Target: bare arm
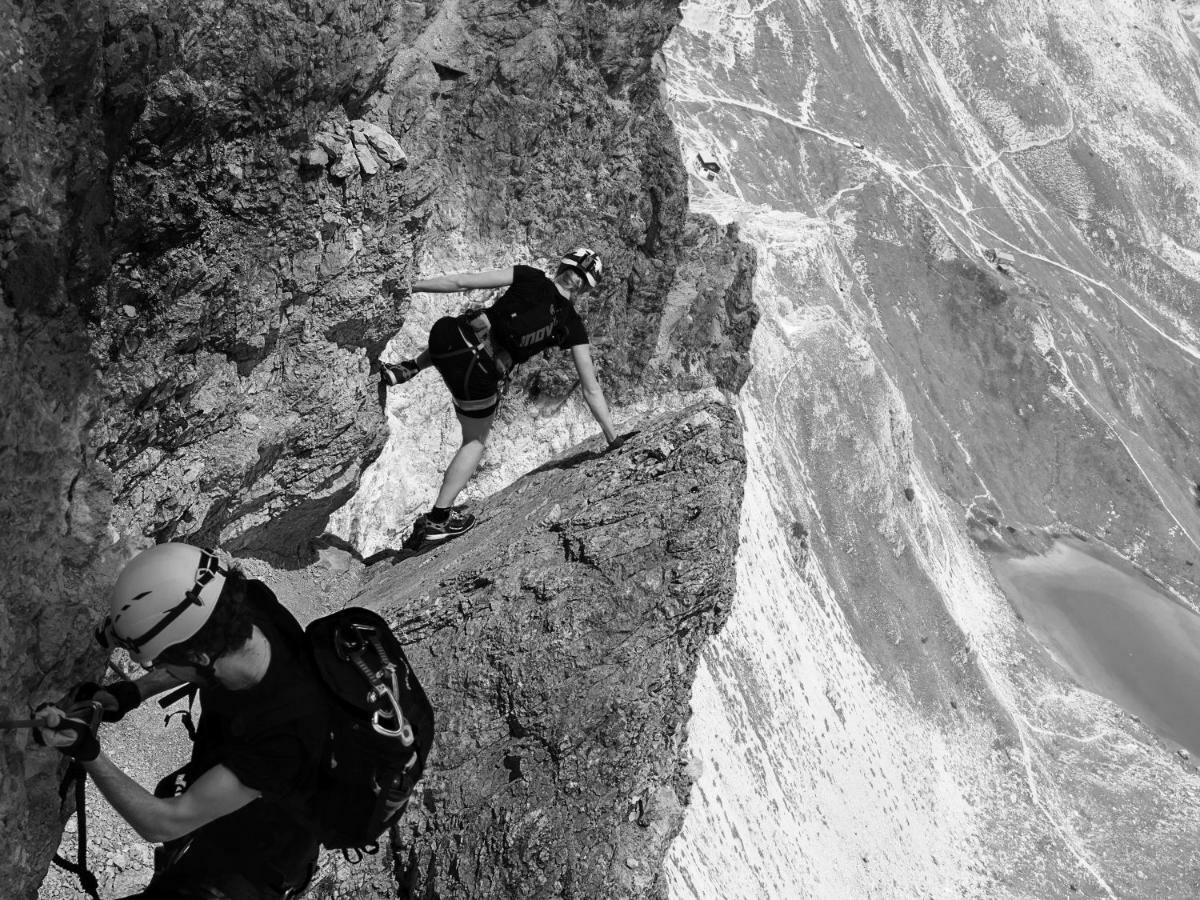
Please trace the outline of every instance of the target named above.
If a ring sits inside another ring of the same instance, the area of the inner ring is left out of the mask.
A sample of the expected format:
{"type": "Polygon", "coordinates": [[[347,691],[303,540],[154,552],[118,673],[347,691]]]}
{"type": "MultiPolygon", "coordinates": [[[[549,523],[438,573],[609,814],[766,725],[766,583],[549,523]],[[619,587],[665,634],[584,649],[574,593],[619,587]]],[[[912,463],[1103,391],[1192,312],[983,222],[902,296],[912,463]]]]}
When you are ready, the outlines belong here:
{"type": "Polygon", "coordinates": [[[581,344],[570,347],[572,356],[580,381],[583,396],[593,416],[601,428],[606,440],[610,443],[616,439],[616,433],[610,417],[609,409],[600,384],[596,375],[589,344],[581,344]]]}
{"type": "Polygon", "coordinates": [[[412,292],[430,292],[443,293],[509,286],[513,283],[514,274],[512,266],[504,268],[494,269],[472,273],[458,273],[417,280],[412,283],[412,292]]]}
{"type": "Polygon", "coordinates": [[[148,699],[183,684],[182,680],[172,675],[165,669],[155,669],[140,678],[136,679],[134,683],[138,688],[143,700],[148,699]]]}
{"type": "Polygon", "coordinates": [[[261,796],[259,792],[243,784],[232,771],[223,765],[218,765],[207,771],[179,797],[165,799],[156,798],[122,771],[102,752],[95,760],[83,764],[102,794],[119,814],[147,841],[160,842],[183,836],[220,817],[235,811],[261,796]]]}

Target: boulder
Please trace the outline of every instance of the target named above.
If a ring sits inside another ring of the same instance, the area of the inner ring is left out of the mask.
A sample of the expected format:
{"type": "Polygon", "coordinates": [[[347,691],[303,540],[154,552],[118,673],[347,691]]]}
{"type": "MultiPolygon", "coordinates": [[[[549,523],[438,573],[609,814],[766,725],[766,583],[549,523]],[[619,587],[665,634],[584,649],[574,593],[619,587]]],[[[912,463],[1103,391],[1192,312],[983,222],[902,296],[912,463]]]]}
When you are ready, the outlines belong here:
{"type": "Polygon", "coordinates": [[[403,149],[395,137],[378,125],[362,120],[355,120],[350,123],[355,137],[356,145],[365,140],[384,162],[394,166],[406,164],[407,158],[403,149]]]}
{"type": "Polygon", "coordinates": [[[341,179],[348,178],[358,173],[360,166],[360,161],[357,155],[357,149],[351,144],[347,144],[342,147],[342,152],[337,160],[330,168],[330,174],[334,177],[341,179]]]}
{"type": "Polygon", "coordinates": [[[307,167],[314,168],[324,168],[330,161],[329,156],[325,150],[319,147],[314,147],[303,152],[300,157],[300,164],[307,167]]]}
{"type": "Polygon", "coordinates": [[[363,173],[369,176],[377,174],[380,170],[380,162],[373,152],[368,142],[360,138],[356,132],[354,144],[355,157],[363,173]]]}

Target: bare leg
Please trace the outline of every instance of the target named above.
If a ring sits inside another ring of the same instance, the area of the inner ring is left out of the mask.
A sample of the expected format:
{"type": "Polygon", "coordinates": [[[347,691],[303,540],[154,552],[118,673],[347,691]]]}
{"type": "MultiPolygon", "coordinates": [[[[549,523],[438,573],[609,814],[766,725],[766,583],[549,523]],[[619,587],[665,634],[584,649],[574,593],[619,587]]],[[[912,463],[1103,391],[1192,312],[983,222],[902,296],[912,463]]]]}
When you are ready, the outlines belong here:
{"type": "Polygon", "coordinates": [[[495,417],[495,413],[483,418],[473,418],[464,416],[455,411],[462,430],[462,444],[454,456],[445,473],[442,485],[435,502],[436,506],[444,508],[452,506],[459,493],[463,490],[476,470],[482,458],[489,433],[495,417]]]}

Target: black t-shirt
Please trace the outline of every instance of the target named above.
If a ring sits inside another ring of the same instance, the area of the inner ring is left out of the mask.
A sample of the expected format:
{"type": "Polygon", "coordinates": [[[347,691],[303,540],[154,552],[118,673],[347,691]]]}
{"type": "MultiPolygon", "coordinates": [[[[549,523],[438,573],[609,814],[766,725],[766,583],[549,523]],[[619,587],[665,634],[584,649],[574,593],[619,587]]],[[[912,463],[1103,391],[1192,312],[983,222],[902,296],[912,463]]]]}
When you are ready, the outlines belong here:
{"type": "Polygon", "coordinates": [[[571,303],[559,293],[551,279],[538,269],[516,264],[513,268],[513,284],[487,311],[495,340],[510,353],[515,363],[522,363],[551,346],[565,349],[590,342],[586,326],[571,303]]]}
{"type": "Polygon", "coordinates": [[[232,691],[219,686],[203,687],[199,693],[201,712],[190,768],[193,780],[215,765],[226,765],[243,784],[261,792],[263,796],[198,830],[194,838],[201,844],[210,844],[229,856],[230,866],[253,880],[274,883],[298,880],[317,851],[317,840],[311,828],[311,803],[329,732],[329,706],[307,654],[304,635],[298,623],[262,582],[250,581],[248,597],[254,622],[270,643],[271,657],[264,679],[248,689],[232,691]]]}

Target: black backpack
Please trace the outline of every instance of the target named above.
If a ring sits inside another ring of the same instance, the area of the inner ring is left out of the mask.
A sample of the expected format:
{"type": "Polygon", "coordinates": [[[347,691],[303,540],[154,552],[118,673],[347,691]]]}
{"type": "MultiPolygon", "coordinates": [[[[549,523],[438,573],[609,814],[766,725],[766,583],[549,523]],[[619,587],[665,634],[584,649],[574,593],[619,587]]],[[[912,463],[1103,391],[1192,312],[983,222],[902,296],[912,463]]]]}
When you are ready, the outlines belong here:
{"type": "Polygon", "coordinates": [[[501,345],[520,360],[526,359],[538,352],[539,345],[554,346],[562,342],[566,334],[566,324],[560,300],[552,299],[548,301],[523,297],[513,297],[507,294],[486,311],[494,332],[501,345]]]}
{"type": "MultiPolygon", "coordinates": [[[[404,812],[408,798],[423,771],[435,735],[432,705],[407,662],[400,643],[382,617],[366,608],[350,607],[311,622],[304,631],[264,584],[251,580],[249,601],[278,628],[297,653],[307,653],[325,689],[330,711],[330,740],[324,752],[314,800],[307,813],[322,844],[328,849],[374,852],[378,837],[404,812]]],[[[190,712],[198,687],[187,683],[158,700],[163,709],[186,697],[189,701],[188,711],[179,712],[193,742],[198,738],[190,712]]],[[[194,761],[161,780],[155,796],[166,797],[180,795],[192,780],[194,761]]],[[[286,719],[293,704],[289,702],[279,704],[279,718],[286,719]]],[[[252,725],[263,728],[267,723],[260,716],[252,725]]]]}
{"type": "Polygon", "coordinates": [[[323,762],[314,805],[319,838],[326,849],[373,851],[381,834],[403,814],[408,798],[423,771],[435,735],[432,705],[408,664],[401,645],[381,615],[365,608],[351,607],[311,622],[305,631],[317,669],[331,696],[331,741],[323,762]]]}

